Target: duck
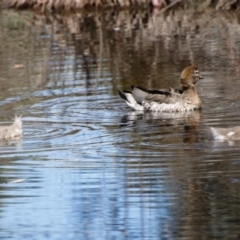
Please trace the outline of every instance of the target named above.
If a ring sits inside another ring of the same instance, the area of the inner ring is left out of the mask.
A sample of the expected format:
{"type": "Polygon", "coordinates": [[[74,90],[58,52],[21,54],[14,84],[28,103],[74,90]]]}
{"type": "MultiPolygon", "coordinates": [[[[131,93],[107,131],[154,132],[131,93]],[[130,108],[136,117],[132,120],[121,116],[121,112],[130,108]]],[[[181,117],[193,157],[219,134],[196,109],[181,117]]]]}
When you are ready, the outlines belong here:
{"type": "Polygon", "coordinates": [[[210,129],[214,139],[217,140],[223,141],[225,140],[229,141],[240,140],[240,126],[234,126],[236,127],[222,128],[210,127],[210,129]]]}
{"type": "Polygon", "coordinates": [[[170,113],[179,112],[184,112],[196,110],[200,110],[202,106],[201,100],[197,92],[195,85],[200,79],[203,79],[197,67],[192,66],[188,66],[182,71],[180,77],[180,81],[181,89],[174,89],[171,87],[168,89],[161,89],[157,90],[153,89],[147,89],[140,87],[132,86],[132,91],[123,91],[118,89],[119,96],[124,100],[129,107],[136,111],[142,111],[165,112],[172,112],[170,113]]]}
{"type": "Polygon", "coordinates": [[[4,126],[0,126],[0,139],[10,140],[12,139],[16,139],[22,136],[22,131],[23,133],[22,126],[22,122],[21,115],[18,117],[16,114],[15,116],[15,121],[11,124],[13,125],[4,126]]]}

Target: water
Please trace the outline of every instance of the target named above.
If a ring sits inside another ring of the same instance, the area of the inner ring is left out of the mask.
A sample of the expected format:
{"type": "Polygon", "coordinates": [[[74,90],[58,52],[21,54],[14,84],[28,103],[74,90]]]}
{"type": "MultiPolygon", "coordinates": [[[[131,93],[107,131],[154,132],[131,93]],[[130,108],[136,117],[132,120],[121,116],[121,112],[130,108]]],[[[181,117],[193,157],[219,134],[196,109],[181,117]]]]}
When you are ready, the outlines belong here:
{"type": "Polygon", "coordinates": [[[239,25],[233,13],[218,13],[208,12],[195,14],[190,11],[171,12],[162,14],[146,10],[114,12],[110,10],[103,12],[44,16],[28,12],[1,11],[0,80],[0,104],[2,124],[11,122],[16,114],[23,115],[24,135],[20,141],[0,141],[0,239],[194,239],[238,239],[240,235],[239,224],[240,181],[239,142],[215,142],[209,132],[209,126],[220,126],[225,127],[239,125],[240,114],[239,73],[239,25]],[[185,115],[137,114],[131,111],[117,94],[117,88],[129,90],[131,85],[139,85],[152,88],[178,87],[180,71],[189,64],[197,65],[201,73],[205,78],[198,83],[197,88],[203,103],[203,110],[185,115]]]}

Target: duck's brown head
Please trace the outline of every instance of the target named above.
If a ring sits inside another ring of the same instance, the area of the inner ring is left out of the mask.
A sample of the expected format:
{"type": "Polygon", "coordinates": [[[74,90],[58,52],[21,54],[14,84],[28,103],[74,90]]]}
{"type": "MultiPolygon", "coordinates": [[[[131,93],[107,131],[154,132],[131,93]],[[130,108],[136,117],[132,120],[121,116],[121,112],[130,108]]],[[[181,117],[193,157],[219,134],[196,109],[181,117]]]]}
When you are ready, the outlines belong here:
{"type": "Polygon", "coordinates": [[[196,67],[190,66],[188,67],[186,67],[182,72],[180,78],[180,82],[183,89],[186,89],[194,87],[194,86],[198,80],[203,79],[203,78],[200,74],[198,69],[196,67]]]}

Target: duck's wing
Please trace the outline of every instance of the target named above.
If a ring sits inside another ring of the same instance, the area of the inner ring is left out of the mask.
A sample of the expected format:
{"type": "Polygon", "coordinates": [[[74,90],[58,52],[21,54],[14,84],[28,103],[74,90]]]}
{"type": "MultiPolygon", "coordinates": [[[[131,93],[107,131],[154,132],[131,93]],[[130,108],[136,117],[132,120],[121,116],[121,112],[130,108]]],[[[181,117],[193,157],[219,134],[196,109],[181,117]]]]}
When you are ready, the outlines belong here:
{"type": "Polygon", "coordinates": [[[133,87],[132,91],[132,95],[134,98],[138,103],[147,102],[155,102],[161,104],[161,103],[172,104],[177,102],[181,100],[182,96],[182,90],[176,90],[172,88],[168,89],[150,90],[138,87],[133,87]]]}
{"type": "Polygon", "coordinates": [[[171,88],[170,89],[150,90],[145,89],[140,87],[134,87],[133,85],[131,92],[127,91],[122,91],[118,89],[119,94],[122,99],[124,99],[128,106],[135,110],[140,111],[147,109],[142,105],[146,105],[146,103],[150,103],[155,102],[161,104],[161,103],[170,104],[175,104],[179,102],[181,102],[182,96],[182,90],[175,90],[171,88]]]}

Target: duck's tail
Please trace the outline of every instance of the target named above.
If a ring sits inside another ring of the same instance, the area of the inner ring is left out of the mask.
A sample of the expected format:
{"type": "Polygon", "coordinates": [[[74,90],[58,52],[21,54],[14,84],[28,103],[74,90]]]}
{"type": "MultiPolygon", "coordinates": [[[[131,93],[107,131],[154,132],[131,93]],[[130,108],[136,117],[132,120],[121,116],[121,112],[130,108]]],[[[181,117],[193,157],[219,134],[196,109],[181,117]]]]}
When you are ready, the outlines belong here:
{"type": "Polygon", "coordinates": [[[15,116],[15,120],[13,124],[17,125],[22,126],[22,118],[21,120],[22,115],[19,116],[19,118],[16,114],[15,116]]]}
{"type": "Polygon", "coordinates": [[[129,92],[125,91],[125,92],[118,89],[119,96],[124,100],[125,100],[125,101],[129,107],[130,107],[134,110],[139,111],[143,111],[144,109],[144,108],[141,104],[136,101],[131,92],[129,92]]]}
{"type": "Polygon", "coordinates": [[[231,137],[236,133],[230,129],[225,129],[210,127],[210,129],[212,133],[214,139],[219,140],[225,140],[233,138],[231,137]]]}

